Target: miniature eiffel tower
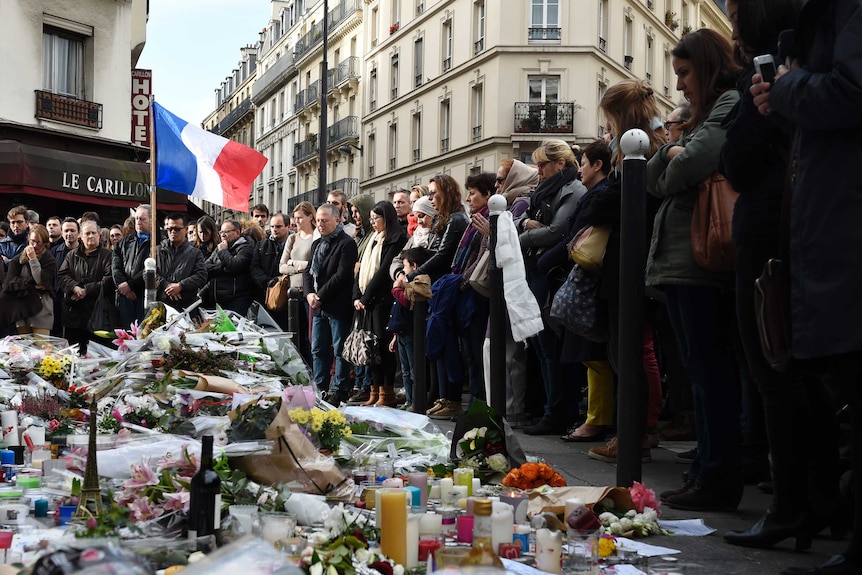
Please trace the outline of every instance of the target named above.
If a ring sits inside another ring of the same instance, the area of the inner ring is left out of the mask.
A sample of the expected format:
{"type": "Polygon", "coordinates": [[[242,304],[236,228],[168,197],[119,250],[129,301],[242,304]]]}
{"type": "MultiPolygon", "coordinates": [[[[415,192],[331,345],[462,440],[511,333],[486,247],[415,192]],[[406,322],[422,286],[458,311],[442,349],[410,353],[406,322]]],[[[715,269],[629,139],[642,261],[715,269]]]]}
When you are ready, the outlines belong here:
{"type": "Polygon", "coordinates": [[[91,398],[89,424],[89,442],[88,453],[85,468],[84,480],[81,490],[78,506],[74,515],[75,519],[87,519],[97,516],[104,511],[98,477],[97,454],[97,444],[96,440],[97,430],[97,407],[95,395],[91,398]]]}

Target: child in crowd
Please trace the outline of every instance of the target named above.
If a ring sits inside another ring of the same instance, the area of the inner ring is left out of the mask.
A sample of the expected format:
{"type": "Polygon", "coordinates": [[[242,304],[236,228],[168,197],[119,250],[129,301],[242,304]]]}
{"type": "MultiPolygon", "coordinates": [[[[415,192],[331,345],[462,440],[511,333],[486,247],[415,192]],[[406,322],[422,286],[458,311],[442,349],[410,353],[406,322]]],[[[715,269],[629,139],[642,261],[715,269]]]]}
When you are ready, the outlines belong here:
{"type": "MultiPolygon", "coordinates": [[[[393,337],[389,345],[389,350],[395,354],[397,348],[406,400],[402,408],[412,412],[413,371],[414,361],[413,345],[414,347],[412,302],[408,300],[403,287],[392,287],[392,293],[395,299],[391,311],[387,331],[393,332],[393,337]]],[[[434,253],[425,248],[419,247],[405,250],[401,254],[405,274],[409,274],[430,259],[434,253]]]]}

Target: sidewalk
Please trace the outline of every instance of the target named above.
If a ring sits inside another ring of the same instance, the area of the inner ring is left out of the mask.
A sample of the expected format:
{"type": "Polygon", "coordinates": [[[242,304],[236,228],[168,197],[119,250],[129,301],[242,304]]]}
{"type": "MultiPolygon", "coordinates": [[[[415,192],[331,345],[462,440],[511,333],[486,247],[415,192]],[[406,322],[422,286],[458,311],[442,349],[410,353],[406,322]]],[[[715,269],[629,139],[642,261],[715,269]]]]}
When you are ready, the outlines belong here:
{"type": "MultiPolygon", "coordinates": [[[[798,554],[794,549],[795,540],[789,539],[770,550],[751,549],[730,545],[724,542],[722,535],[726,530],[747,528],[757,521],[770,503],[771,496],[763,494],[754,486],[746,486],[743,499],[736,513],[699,513],[676,510],[663,506],[663,519],[685,519],[702,518],[706,525],[718,531],[706,537],[651,536],[644,542],[680,550],[679,561],[699,564],[697,575],[776,575],[789,566],[816,566],[845,549],[847,541],[835,541],[822,536],[815,538],[811,550],[798,554]]],[[[589,458],[586,454],[590,448],[603,443],[565,443],[556,436],[529,436],[516,429],[515,433],[526,455],[542,458],[564,476],[570,485],[606,486],[616,484],[616,466],[589,458]]],[[[679,488],[682,484],[681,474],[688,467],[675,462],[675,453],[688,450],[694,442],[666,442],[652,450],[652,462],[642,465],[642,482],[657,493],[667,489],[679,488]]],[[[454,429],[454,422],[436,420],[437,424],[444,430],[454,429]]]]}

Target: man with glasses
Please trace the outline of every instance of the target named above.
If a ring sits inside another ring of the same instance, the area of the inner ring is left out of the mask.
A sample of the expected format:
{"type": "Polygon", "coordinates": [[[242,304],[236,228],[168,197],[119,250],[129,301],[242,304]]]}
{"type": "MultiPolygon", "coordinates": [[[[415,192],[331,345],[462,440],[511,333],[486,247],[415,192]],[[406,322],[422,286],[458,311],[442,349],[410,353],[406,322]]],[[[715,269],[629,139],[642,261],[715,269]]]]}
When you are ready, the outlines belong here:
{"type": "Polygon", "coordinates": [[[219,232],[221,240],[205,263],[211,287],[216,302],[224,309],[230,309],[243,316],[247,313],[251,303],[252,280],[249,272],[253,254],[253,246],[251,242],[241,235],[242,228],[240,222],[236,220],[225,220],[222,224],[219,232]]]}
{"type": "Polygon", "coordinates": [[[160,244],[157,253],[157,299],[181,311],[184,310],[196,300],[198,290],[204,286],[207,280],[207,275],[202,252],[189,243],[186,234],[188,216],[184,213],[174,212],[166,216],[164,229],[167,236],[160,244]]]}
{"type": "Polygon", "coordinates": [[[321,237],[313,242],[311,261],[304,271],[303,290],[313,314],[311,347],[313,362],[313,376],[319,389],[328,391],[328,400],[335,405],[348,401],[350,391],[349,374],[351,365],[342,358],[343,343],[349,332],[353,313],[353,294],[354,267],[358,260],[358,249],[354,240],[345,233],[339,209],[330,203],[318,207],[316,223],[321,237]],[[330,387],[330,368],[335,354],[335,379],[330,387]]]}
{"type": "MultiPolygon", "coordinates": [[[[251,265],[251,274],[254,284],[253,298],[263,305],[265,298],[265,291],[271,281],[279,277],[279,263],[287,239],[289,234],[288,221],[283,213],[277,211],[270,220],[270,234],[268,238],[255,244],[251,265]]],[[[284,330],[287,326],[287,310],[270,310],[270,314],[284,330]]]]}
{"type": "Polygon", "coordinates": [[[681,103],[668,115],[667,120],[664,124],[665,134],[668,143],[678,142],[681,138],[683,134],[682,125],[686,123],[691,117],[691,108],[688,102],[681,103]]]}
{"type": "MultiPolygon", "coordinates": [[[[119,310],[121,326],[127,328],[134,322],[143,320],[145,312],[143,303],[145,287],[143,275],[144,271],[144,262],[150,256],[151,228],[151,209],[149,205],[143,204],[137,207],[134,217],[135,225],[135,233],[124,237],[116,247],[113,252],[111,267],[114,283],[117,287],[117,306],[119,310]]],[[[82,215],[82,221],[86,219],[82,215]]]]}
{"type": "Polygon", "coordinates": [[[22,252],[27,243],[29,231],[28,216],[28,209],[24,206],[17,206],[10,209],[7,215],[9,226],[9,232],[7,236],[0,241],[0,257],[2,257],[4,269],[8,269],[8,262],[22,252]]]}

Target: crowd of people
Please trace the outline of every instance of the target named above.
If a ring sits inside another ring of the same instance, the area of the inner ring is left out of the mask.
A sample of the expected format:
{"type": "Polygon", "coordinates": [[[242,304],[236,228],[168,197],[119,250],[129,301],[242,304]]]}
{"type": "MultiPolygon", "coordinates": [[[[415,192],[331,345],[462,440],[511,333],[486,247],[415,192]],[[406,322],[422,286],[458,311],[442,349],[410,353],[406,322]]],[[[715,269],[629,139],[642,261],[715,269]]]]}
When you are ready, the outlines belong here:
{"type": "MultiPolygon", "coordinates": [[[[62,335],[85,352],[95,324],[126,326],[144,317],[144,261],[157,241],[157,298],[181,310],[198,300],[243,314],[282,276],[302,295],[306,309],[300,323],[300,351],[312,367],[314,381],[331,402],[412,409],[415,357],[424,354],[432,367],[427,416],[448,419],[462,415],[467,403],[487,394],[489,197],[502,196],[520,248],[511,280],[534,298],[540,317],[524,317],[526,308],[510,303],[506,333],[506,418],[512,426],[532,435],[559,435],[568,442],[598,442],[588,456],[616,462],[617,445],[613,435],[620,329],[643,332],[641,452],[644,463],[660,439],[697,439],[697,448],[679,457],[692,464],[680,488],[659,495],[669,507],[693,511],[735,510],[752,477],[774,493],[773,504],[752,528],[724,534],[730,544],[767,548],[791,537],[804,550],[821,530],[843,538],[852,525],[839,491],[838,406],[850,404],[855,519],[862,517],[862,474],[860,468],[862,351],[860,307],[857,302],[859,183],[847,172],[861,156],[858,102],[862,101],[862,3],[850,0],[727,0],[733,42],[707,28],[686,34],[672,50],[672,64],[684,101],[661,122],[655,95],[648,82],[626,79],[607,89],[600,102],[609,133],[581,149],[560,140],[544,140],[532,154],[533,164],[506,158],[494,172],[471,174],[462,184],[446,173],[378,202],[368,193],[350,198],[335,189],[319,207],[303,201],[289,214],[255,205],[248,220],[189,219],[185,213],[166,214],[157,238],[151,237],[151,209],[143,204],[125,223],[104,227],[93,212],[38,222],[38,215],[23,206],[13,207],[0,231],[3,283],[0,329],[11,332],[62,335]],[[620,215],[622,154],[618,138],[632,128],[647,133],[644,326],[619,326],[620,215]],[[555,294],[571,275],[570,242],[591,226],[609,230],[598,288],[603,338],[586,338],[560,326],[549,313],[555,294]],[[735,271],[710,271],[696,262],[691,250],[692,218],[701,183],[717,171],[740,193],[733,216],[735,271]],[[755,282],[769,259],[782,256],[790,260],[794,364],[782,373],[764,359],[755,313],[755,282]],[[351,365],[342,354],[348,334],[359,325],[377,336],[369,365],[351,365]],[[779,53],[779,34],[797,28],[775,80],[766,83],[753,66],[754,56],[779,53]],[[413,302],[418,293],[431,298],[425,350],[413,346],[413,302]],[[674,415],[670,424],[658,429],[661,411],[674,415]],[[526,394],[541,379],[542,394],[526,394]]],[[[809,573],[855,573],[862,561],[862,530],[855,530],[846,553],[809,573]]],[[[287,311],[271,310],[273,319],[286,330],[287,311]]]]}

